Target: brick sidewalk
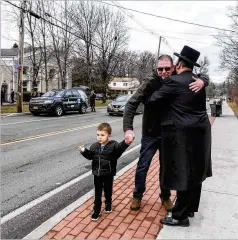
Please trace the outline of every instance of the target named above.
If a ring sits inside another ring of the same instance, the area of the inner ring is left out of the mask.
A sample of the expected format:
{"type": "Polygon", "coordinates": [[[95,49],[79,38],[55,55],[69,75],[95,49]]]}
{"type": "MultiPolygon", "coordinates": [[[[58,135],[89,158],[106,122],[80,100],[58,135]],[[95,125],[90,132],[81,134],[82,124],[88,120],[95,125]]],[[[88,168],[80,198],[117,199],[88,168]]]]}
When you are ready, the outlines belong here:
{"type": "MultiPolygon", "coordinates": [[[[147,177],[146,191],[142,201],[142,208],[138,211],[130,211],[130,203],[133,195],[135,170],[136,170],[136,166],[134,166],[114,181],[113,196],[113,212],[108,214],[104,213],[104,206],[102,206],[102,214],[98,221],[92,221],[91,217],[93,206],[94,197],[92,197],[82,205],[70,214],[48,232],[42,239],[133,239],[156,239],[157,236],[162,227],[160,223],[160,219],[166,216],[166,210],[162,205],[159,196],[160,192],[159,181],[159,166],[158,161],[159,155],[157,152],[152,161],[147,177]]],[[[176,191],[171,191],[171,200],[174,201],[176,196],[176,191]]],[[[215,119],[214,117],[210,117],[211,126],[215,119]]]]}
{"type": "MultiPolygon", "coordinates": [[[[102,214],[98,221],[91,221],[91,217],[94,199],[93,197],[86,202],[81,206],[70,214],[43,237],[42,239],[112,239],[118,239],[122,238],[127,239],[140,239],[144,238],[151,239],[155,239],[161,228],[160,219],[166,215],[166,211],[164,207],[162,207],[159,196],[160,192],[159,183],[159,167],[158,160],[159,154],[157,153],[153,159],[147,177],[147,189],[143,198],[141,210],[137,211],[130,211],[130,204],[132,197],[132,192],[134,188],[134,180],[136,165],[114,181],[113,196],[113,209],[112,213],[106,214],[102,206],[102,214]]],[[[174,201],[176,192],[172,191],[171,201],[174,201]]]]}

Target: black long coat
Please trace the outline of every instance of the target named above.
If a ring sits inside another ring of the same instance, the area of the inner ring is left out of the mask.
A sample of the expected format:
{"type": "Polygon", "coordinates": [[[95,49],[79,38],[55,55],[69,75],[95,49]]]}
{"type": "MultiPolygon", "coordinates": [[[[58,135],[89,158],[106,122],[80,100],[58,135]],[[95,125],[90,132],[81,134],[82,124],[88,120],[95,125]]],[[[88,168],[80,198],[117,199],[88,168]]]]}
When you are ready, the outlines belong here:
{"type": "Polygon", "coordinates": [[[95,107],[95,104],[96,94],[94,93],[90,95],[90,107],[95,107]]]}
{"type": "Polygon", "coordinates": [[[158,91],[154,92],[147,104],[152,105],[158,109],[158,111],[164,110],[161,124],[162,128],[161,151],[161,185],[165,188],[173,190],[178,190],[182,191],[194,188],[208,177],[212,176],[211,153],[211,127],[206,110],[206,97],[205,88],[196,93],[189,90],[189,85],[192,81],[193,72],[185,72],[169,78],[163,81],[163,85],[158,91]]]}

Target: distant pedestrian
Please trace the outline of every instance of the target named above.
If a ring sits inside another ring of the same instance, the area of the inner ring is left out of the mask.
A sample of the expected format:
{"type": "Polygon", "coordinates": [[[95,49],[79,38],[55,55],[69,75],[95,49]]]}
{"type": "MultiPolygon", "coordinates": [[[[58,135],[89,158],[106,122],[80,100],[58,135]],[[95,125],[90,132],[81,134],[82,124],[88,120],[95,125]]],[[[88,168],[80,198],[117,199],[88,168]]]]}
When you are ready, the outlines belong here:
{"type": "Polygon", "coordinates": [[[3,90],[1,90],[1,105],[3,105],[4,97],[5,94],[3,90]]]}
{"type": "Polygon", "coordinates": [[[92,90],[90,96],[90,104],[91,110],[92,112],[96,112],[95,108],[95,104],[96,94],[95,95],[94,90],[92,90]]]}
{"type": "Polygon", "coordinates": [[[11,89],[11,100],[13,104],[14,102],[15,93],[13,89],[11,89]]]}
{"type": "Polygon", "coordinates": [[[78,148],[79,152],[86,158],[92,161],[92,172],[94,176],[95,197],[93,213],[91,218],[93,221],[97,221],[100,215],[102,202],[102,191],[104,188],[105,202],[105,212],[109,214],[112,210],[112,202],[113,180],[116,173],[117,160],[133,141],[135,139],[131,138],[123,141],[119,143],[114,140],[109,140],[112,131],[111,126],[107,123],[101,123],[97,128],[97,142],[93,143],[89,149],[87,149],[83,146],[79,145],[78,148]]]}

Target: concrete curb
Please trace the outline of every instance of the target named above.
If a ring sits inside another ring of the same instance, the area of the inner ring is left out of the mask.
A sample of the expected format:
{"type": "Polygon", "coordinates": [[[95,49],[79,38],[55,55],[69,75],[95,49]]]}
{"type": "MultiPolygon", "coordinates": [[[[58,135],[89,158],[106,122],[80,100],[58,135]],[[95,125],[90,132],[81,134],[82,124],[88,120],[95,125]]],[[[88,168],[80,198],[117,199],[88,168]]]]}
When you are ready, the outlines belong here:
{"type": "MultiPolygon", "coordinates": [[[[30,115],[32,114],[29,112],[25,112],[23,113],[7,113],[1,114],[1,118],[2,117],[17,116],[30,115]]],[[[106,105],[105,107],[96,107],[96,109],[106,109],[106,105]]],[[[89,107],[88,110],[90,109],[89,107]]]]}
{"type": "Polygon", "coordinates": [[[26,113],[11,113],[1,114],[1,117],[5,117],[14,116],[18,116],[29,115],[32,113],[28,112],[24,112],[26,113]]]}

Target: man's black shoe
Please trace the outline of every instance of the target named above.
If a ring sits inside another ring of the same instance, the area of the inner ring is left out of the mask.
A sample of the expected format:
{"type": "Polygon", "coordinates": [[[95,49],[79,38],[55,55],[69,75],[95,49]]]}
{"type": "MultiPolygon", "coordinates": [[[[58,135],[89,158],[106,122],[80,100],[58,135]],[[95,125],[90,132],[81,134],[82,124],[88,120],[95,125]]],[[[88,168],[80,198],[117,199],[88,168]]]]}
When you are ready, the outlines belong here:
{"type": "Polygon", "coordinates": [[[160,219],[160,223],[171,226],[175,226],[188,227],[190,226],[190,223],[188,218],[184,220],[177,220],[171,217],[165,217],[167,218],[160,219]]]}
{"type": "Polygon", "coordinates": [[[112,212],[112,205],[110,204],[106,204],[105,208],[105,212],[108,213],[112,212]]]}
{"type": "Polygon", "coordinates": [[[194,212],[190,212],[189,214],[188,212],[188,217],[193,218],[194,216],[194,212]]]}

